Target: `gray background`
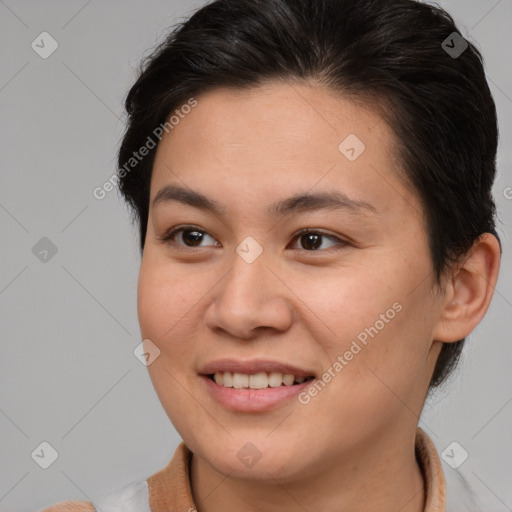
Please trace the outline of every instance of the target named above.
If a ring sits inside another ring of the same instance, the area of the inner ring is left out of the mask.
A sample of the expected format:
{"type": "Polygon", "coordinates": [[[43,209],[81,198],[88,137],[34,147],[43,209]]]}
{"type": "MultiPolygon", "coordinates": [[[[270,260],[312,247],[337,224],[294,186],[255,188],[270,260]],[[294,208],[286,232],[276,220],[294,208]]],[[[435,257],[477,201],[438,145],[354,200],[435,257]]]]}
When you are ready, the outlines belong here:
{"type": "MultiPolygon", "coordinates": [[[[0,205],[2,259],[0,267],[1,354],[0,365],[0,511],[29,511],[66,499],[92,500],[135,479],[142,479],[166,466],[180,440],[156,398],[145,367],[134,357],[133,350],[141,342],[136,313],[136,285],[139,260],[136,232],[130,225],[127,210],[115,191],[99,202],[91,193],[115,172],[117,146],[123,131],[122,101],[134,77],[140,59],[164,37],[167,28],[191,13],[202,1],[30,1],[0,0],[0,30],[1,66],[0,91],[2,174],[0,205]],[[48,31],[60,46],[48,59],[42,59],[30,46],[42,31],[48,31]],[[45,440],[58,451],[58,459],[44,471],[30,455],[45,440]],[[58,252],[42,263],[31,250],[42,237],[50,238],[58,252]]],[[[495,186],[505,258],[490,311],[468,340],[462,365],[448,386],[428,400],[421,421],[440,452],[456,440],[470,455],[456,471],[443,462],[448,479],[463,474],[487,511],[512,510],[512,450],[510,439],[512,412],[510,321],[512,314],[512,279],[510,226],[512,221],[512,188],[511,156],[512,116],[511,32],[512,0],[473,1],[457,0],[440,2],[455,16],[463,36],[477,43],[486,60],[486,71],[499,113],[501,136],[498,161],[499,173],[495,186]]]]}

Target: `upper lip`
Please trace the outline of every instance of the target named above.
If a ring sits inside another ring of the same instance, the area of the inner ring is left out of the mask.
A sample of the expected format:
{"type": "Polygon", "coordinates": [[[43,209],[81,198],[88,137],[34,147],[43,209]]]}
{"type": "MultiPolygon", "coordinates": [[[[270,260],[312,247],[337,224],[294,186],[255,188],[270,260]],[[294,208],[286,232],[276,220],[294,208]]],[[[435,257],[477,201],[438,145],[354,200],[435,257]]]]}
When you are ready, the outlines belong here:
{"type": "Polygon", "coordinates": [[[284,374],[290,374],[299,377],[309,377],[314,376],[314,372],[286,363],[282,363],[278,361],[268,360],[248,360],[220,359],[206,364],[202,366],[199,373],[205,375],[209,375],[218,372],[228,372],[245,374],[268,373],[276,372],[284,374]]]}

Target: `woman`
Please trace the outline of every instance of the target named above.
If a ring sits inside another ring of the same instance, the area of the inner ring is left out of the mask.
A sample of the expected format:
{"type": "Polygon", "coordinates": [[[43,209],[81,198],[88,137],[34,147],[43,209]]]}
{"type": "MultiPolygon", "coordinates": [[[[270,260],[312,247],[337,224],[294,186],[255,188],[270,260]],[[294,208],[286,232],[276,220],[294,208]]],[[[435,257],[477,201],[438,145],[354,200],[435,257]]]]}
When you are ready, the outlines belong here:
{"type": "Polygon", "coordinates": [[[450,16],[439,8],[408,0],[216,0],[178,27],[148,60],[125,102],[130,121],[119,152],[119,185],[139,224],[142,257],[138,290],[138,311],[147,367],[160,401],[183,441],[167,467],[101,503],[64,502],[45,511],[149,511],[289,510],[434,512],[446,510],[445,480],[435,446],[418,424],[427,393],[444,381],[457,362],[464,340],[486,314],[497,279],[501,252],[494,225],[495,207],[492,197],[497,139],[496,113],[478,51],[460,36],[450,16]]]}

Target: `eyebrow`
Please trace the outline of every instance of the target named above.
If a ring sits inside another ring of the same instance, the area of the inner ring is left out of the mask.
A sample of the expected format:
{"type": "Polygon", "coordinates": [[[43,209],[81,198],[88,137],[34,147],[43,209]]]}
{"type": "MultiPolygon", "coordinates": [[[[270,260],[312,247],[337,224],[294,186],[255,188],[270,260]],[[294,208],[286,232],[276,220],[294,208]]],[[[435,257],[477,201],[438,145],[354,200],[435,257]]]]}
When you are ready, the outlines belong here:
{"type": "MultiPolygon", "coordinates": [[[[367,211],[377,214],[376,208],[367,202],[351,198],[339,191],[326,191],[315,193],[300,193],[270,205],[267,211],[269,215],[282,217],[292,213],[300,213],[321,210],[343,210],[361,214],[367,211]]],[[[216,201],[198,192],[176,185],[167,185],[158,191],[151,205],[154,209],[157,205],[175,201],[184,204],[221,216],[225,214],[226,208],[216,201]]]]}

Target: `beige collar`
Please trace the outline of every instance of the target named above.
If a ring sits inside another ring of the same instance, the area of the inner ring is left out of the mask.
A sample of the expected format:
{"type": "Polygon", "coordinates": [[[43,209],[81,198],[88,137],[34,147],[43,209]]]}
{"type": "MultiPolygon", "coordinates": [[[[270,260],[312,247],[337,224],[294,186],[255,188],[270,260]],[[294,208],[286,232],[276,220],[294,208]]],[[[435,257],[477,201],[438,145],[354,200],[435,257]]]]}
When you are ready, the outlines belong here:
{"type": "Polygon", "coordinates": [[[446,512],[446,487],[444,475],[441,463],[435,446],[424,430],[418,427],[416,433],[416,442],[415,444],[416,456],[425,481],[425,490],[426,496],[424,512],[446,512]]]}

